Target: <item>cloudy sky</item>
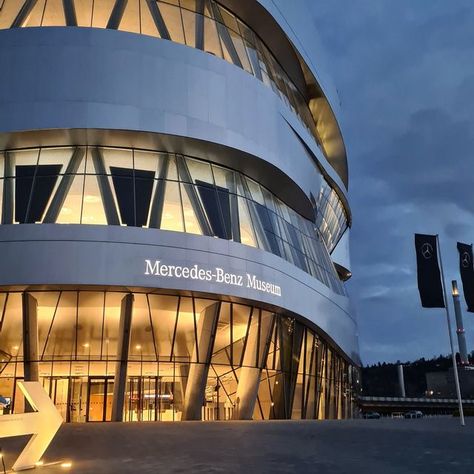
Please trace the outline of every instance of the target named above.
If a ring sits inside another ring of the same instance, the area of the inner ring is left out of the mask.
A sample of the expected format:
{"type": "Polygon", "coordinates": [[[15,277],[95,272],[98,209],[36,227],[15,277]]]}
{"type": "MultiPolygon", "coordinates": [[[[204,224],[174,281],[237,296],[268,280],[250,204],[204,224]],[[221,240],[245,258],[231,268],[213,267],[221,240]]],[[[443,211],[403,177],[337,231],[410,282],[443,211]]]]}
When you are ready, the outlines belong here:
{"type": "MultiPolygon", "coordinates": [[[[315,4],[315,20],[340,97],[344,115],[343,129],[349,156],[351,202],[354,219],[351,244],[353,277],[349,287],[358,313],[362,361],[365,365],[379,361],[406,361],[450,352],[445,313],[440,309],[421,309],[417,290],[413,232],[439,234],[447,280],[458,279],[456,241],[474,242],[474,0],[318,0],[315,4]]],[[[474,350],[474,313],[464,313],[468,350],[474,350]]]]}

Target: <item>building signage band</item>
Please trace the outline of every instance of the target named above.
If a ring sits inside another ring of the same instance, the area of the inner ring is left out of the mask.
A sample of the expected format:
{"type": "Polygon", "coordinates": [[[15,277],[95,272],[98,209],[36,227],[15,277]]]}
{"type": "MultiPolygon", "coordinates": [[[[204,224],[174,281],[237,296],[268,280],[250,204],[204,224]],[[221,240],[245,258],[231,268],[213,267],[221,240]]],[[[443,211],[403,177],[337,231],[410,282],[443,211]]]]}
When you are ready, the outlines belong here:
{"type": "Polygon", "coordinates": [[[259,279],[256,275],[249,273],[242,274],[229,272],[220,267],[208,268],[204,268],[197,264],[190,266],[165,264],[160,260],[153,260],[145,259],[145,270],[144,275],[151,276],[157,276],[167,278],[176,278],[180,279],[204,281],[248,288],[281,297],[281,287],[273,283],[259,279]]]}

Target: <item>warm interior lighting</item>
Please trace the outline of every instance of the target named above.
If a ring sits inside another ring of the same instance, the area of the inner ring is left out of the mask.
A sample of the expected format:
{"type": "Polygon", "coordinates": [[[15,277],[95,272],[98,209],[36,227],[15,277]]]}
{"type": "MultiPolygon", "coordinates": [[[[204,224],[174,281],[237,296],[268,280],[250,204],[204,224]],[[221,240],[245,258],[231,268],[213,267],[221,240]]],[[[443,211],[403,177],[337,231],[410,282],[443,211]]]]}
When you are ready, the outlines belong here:
{"type": "Polygon", "coordinates": [[[459,294],[459,293],[456,280],[453,280],[452,283],[452,295],[454,296],[458,296],[459,294]]]}
{"type": "Polygon", "coordinates": [[[136,345],[136,349],[139,350],[141,350],[142,346],[140,345],[136,345]]]}
{"type": "Polygon", "coordinates": [[[72,463],[70,462],[64,462],[59,465],[63,468],[64,468],[68,469],[72,467],[72,463]]]}
{"type": "Polygon", "coordinates": [[[44,464],[43,460],[39,460],[41,461],[37,461],[35,464],[35,466],[42,466],[44,464]]]}
{"type": "Polygon", "coordinates": [[[83,347],[88,348],[90,347],[90,344],[89,343],[85,343],[83,346],[83,347]]]}

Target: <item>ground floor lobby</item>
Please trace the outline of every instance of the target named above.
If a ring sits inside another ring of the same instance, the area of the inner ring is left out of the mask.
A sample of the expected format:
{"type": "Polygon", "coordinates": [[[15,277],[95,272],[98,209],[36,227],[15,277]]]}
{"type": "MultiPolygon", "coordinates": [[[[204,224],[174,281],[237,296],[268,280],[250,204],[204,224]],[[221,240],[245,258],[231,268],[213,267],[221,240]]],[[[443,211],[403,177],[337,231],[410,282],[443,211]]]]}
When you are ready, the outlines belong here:
{"type": "Polygon", "coordinates": [[[66,422],[219,420],[248,419],[341,419],[353,416],[357,373],[348,360],[308,323],[279,311],[235,301],[142,291],[48,289],[0,292],[0,395],[9,402],[3,409],[3,414],[24,412],[24,401],[17,385],[18,380],[40,380],[66,422]]]}

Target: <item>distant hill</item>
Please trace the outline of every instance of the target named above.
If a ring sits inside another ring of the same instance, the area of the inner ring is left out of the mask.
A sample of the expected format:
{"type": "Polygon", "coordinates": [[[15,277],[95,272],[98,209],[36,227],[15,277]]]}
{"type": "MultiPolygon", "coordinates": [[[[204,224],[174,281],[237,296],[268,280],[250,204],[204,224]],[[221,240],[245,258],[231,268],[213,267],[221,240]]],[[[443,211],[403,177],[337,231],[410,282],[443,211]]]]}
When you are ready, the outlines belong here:
{"type": "MultiPolygon", "coordinates": [[[[370,396],[399,396],[399,390],[397,370],[398,363],[384,363],[386,362],[367,366],[362,368],[362,385],[363,395],[370,396]]],[[[446,371],[452,366],[451,357],[441,355],[438,357],[427,360],[423,358],[410,362],[403,362],[406,394],[407,397],[420,397],[425,395],[426,388],[426,379],[425,374],[428,372],[446,371]]],[[[470,361],[474,360],[474,350],[470,355],[470,361]]]]}

